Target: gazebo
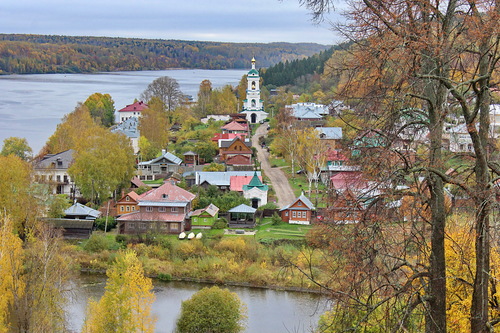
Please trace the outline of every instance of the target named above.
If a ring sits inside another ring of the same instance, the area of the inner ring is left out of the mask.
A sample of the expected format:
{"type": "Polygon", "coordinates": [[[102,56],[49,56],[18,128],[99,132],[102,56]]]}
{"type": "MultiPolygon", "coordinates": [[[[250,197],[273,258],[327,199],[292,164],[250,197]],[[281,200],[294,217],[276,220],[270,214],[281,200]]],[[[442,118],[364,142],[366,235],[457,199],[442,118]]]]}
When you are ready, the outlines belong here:
{"type": "Polygon", "coordinates": [[[246,227],[251,228],[255,226],[255,212],[258,210],[245,204],[242,204],[238,206],[233,208],[228,211],[230,217],[229,222],[230,226],[241,227],[246,227]]]}

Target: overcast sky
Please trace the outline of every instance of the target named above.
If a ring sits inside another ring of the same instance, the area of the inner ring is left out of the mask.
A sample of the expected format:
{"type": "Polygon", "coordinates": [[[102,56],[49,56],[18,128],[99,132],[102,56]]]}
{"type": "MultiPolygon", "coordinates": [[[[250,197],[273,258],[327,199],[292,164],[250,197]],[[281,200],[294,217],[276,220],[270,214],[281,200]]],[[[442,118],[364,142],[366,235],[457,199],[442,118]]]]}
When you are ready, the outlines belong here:
{"type": "Polygon", "coordinates": [[[89,0],[0,0],[0,33],[46,34],[57,35],[88,36],[131,37],[154,39],[171,39],[238,42],[312,42],[324,44],[336,44],[339,40],[329,28],[329,24],[325,23],[318,25],[311,21],[311,16],[306,8],[299,6],[298,0],[252,0],[246,1],[234,0],[89,0]]]}

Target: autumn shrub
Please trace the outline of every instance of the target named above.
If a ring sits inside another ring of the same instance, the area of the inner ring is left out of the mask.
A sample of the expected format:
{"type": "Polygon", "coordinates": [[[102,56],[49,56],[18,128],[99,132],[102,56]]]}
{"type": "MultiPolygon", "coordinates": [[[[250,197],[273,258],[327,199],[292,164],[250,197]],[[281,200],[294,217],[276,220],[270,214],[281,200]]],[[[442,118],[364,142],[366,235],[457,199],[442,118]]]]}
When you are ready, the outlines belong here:
{"type": "Polygon", "coordinates": [[[182,259],[186,259],[191,257],[200,256],[204,255],[206,253],[206,249],[202,242],[199,240],[196,239],[192,240],[183,242],[179,242],[175,249],[175,255],[179,256],[182,259]]]}
{"type": "Polygon", "coordinates": [[[159,274],[158,274],[157,278],[161,281],[166,282],[170,282],[172,279],[172,275],[167,273],[161,273],[159,274]]]}
{"type": "Polygon", "coordinates": [[[120,248],[120,244],[116,242],[115,238],[108,237],[104,234],[94,233],[85,243],[83,247],[85,251],[92,252],[98,252],[106,250],[117,250],[120,248]]]}
{"type": "Polygon", "coordinates": [[[95,225],[98,230],[100,230],[104,231],[105,229],[108,231],[116,227],[117,223],[116,219],[114,217],[110,217],[106,218],[106,217],[100,217],[102,218],[97,218],[95,221],[95,225]],[[107,218],[107,223],[106,225],[106,220],[107,218]]]}
{"type": "Polygon", "coordinates": [[[250,257],[254,258],[257,253],[256,243],[251,240],[247,240],[242,237],[234,237],[232,238],[224,238],[214,246],[215,250],[232,254],[240,258],[250,257]]]}

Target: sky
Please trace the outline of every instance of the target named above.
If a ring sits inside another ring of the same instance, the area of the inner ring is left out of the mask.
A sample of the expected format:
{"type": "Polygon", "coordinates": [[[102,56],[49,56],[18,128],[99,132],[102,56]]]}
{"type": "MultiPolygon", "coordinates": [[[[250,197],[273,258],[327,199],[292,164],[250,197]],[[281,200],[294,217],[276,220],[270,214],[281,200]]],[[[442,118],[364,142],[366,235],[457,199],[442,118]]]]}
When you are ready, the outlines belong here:
{"type": "MultiPolygon", "coordinates": [[[[328,45],[337,44],[340,40],[330,29],[330,24],[325,22],[319,24],[313,23],[308,9],[299,5],[299,0],[183,0],[37,0],[0,0],[0,33],[42,34],[80,36],[100,36],[155,39],[167,39],[262,43],[275,42],[312,42],[328,45]]],[[[338,14],[330,14],[329,19],[335,20],[338,14]]]]}

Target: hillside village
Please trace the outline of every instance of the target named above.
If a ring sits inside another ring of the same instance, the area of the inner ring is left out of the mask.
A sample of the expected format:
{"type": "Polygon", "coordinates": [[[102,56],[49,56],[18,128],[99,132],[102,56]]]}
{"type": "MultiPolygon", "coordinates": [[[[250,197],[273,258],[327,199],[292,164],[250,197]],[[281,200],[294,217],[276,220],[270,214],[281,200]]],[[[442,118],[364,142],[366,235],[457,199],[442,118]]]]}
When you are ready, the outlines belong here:
{"type": "MultiPolygon", "coordinates": [[[[85,203],[77,184],[67,172],[74,160],[74,149],[43,156],[34,161],[35,181],[50,185],[54,195],[66,195],[74,203],[60,219],[50,219],[69,236],[89,236],[95,226],[87,222],[103,216],[116,218],[118,234],[161,233],[183,235],[191,230],[212,228],[222,218],[227,228],[255,228],[257,221],[275,214],[286,223],[307,225],[319,223],[356,223],[365,219],[406,220],[408,199],[392,194],[394,186],[411,191],[413,186],[422,186],[405,182],[394,184],[377,181],[361,163],[363,155],[390,146],[407,160],[416,161],[418,147],[428,141],[428,131],[421,125],[408,126],[390,142],[375,130],[357,132],[348,142],[341,126],[329,127],[328,122],[342,118],[343,113],[349,112],[350,107],[336,100],[324,105],[311,102],[296,102],[284,107],[276,118],[270,122],[270,113],[265,111],[261,93],[259,72],[256,68],[256,60],[252,58],[252,67],[246,76],[246,97],[243,102],[241,112],[223,115],[209,114],[200,119],[203,124],[219,124],[218,129],[208,141],[214,147],[212,156],[203,156],[195,149],[179,154],[162,149],[161,153],[149,160],[140,160],[139,146],[141,114],[149,108],[145,101],[137,101],[118,110],[118,123],[109,129],[114,133],[120,133],[127,137],[136,157],[136,171],[128,186],[124,187],[110,202],[106,200],[98,210],[82,206],[78,201],[85,203]],[[289,180],[293,182],[295,177],[305,177],[307,181],[297,194],[288,186],[289,196],[285,199],[273,190],[274,184],[257,157],[260,150],[264,159],[287,157],[290,163],[289,180]],[[238,193],[233,207],[217,207],[212,201],[201,207],[197,189],[207,190],[211,187],[221,193],[238,193]],[[308,144],[300,149],[297,138],[305,131],[309,131],[308,144]],[[206,171],[213,166],[221,167],[219,171],[206,171]],[[80,227],[74,219],[83,220],[80,227]],[[296,150],[295,159],[289,150],[296,150]],[[76,210],[80,211],[80,215],[70,214],[76,210]],[[259,136],[255,131],[260,125],[259,136]]],[[[472,143],[465,127],[457,118],[450,118],[443,136],[442,148],[456,153],[471,152],[472,143]]],[[[467,208],[467,198],[446,188],[450,208],[467,208]]],[[[500,120],[500,105],[492,104],[490,115],[492,136],[496,137],[500,120]]],[[[174,133],[182,129],[182,124],[174,123],[169,130],[174,133]]]]}

